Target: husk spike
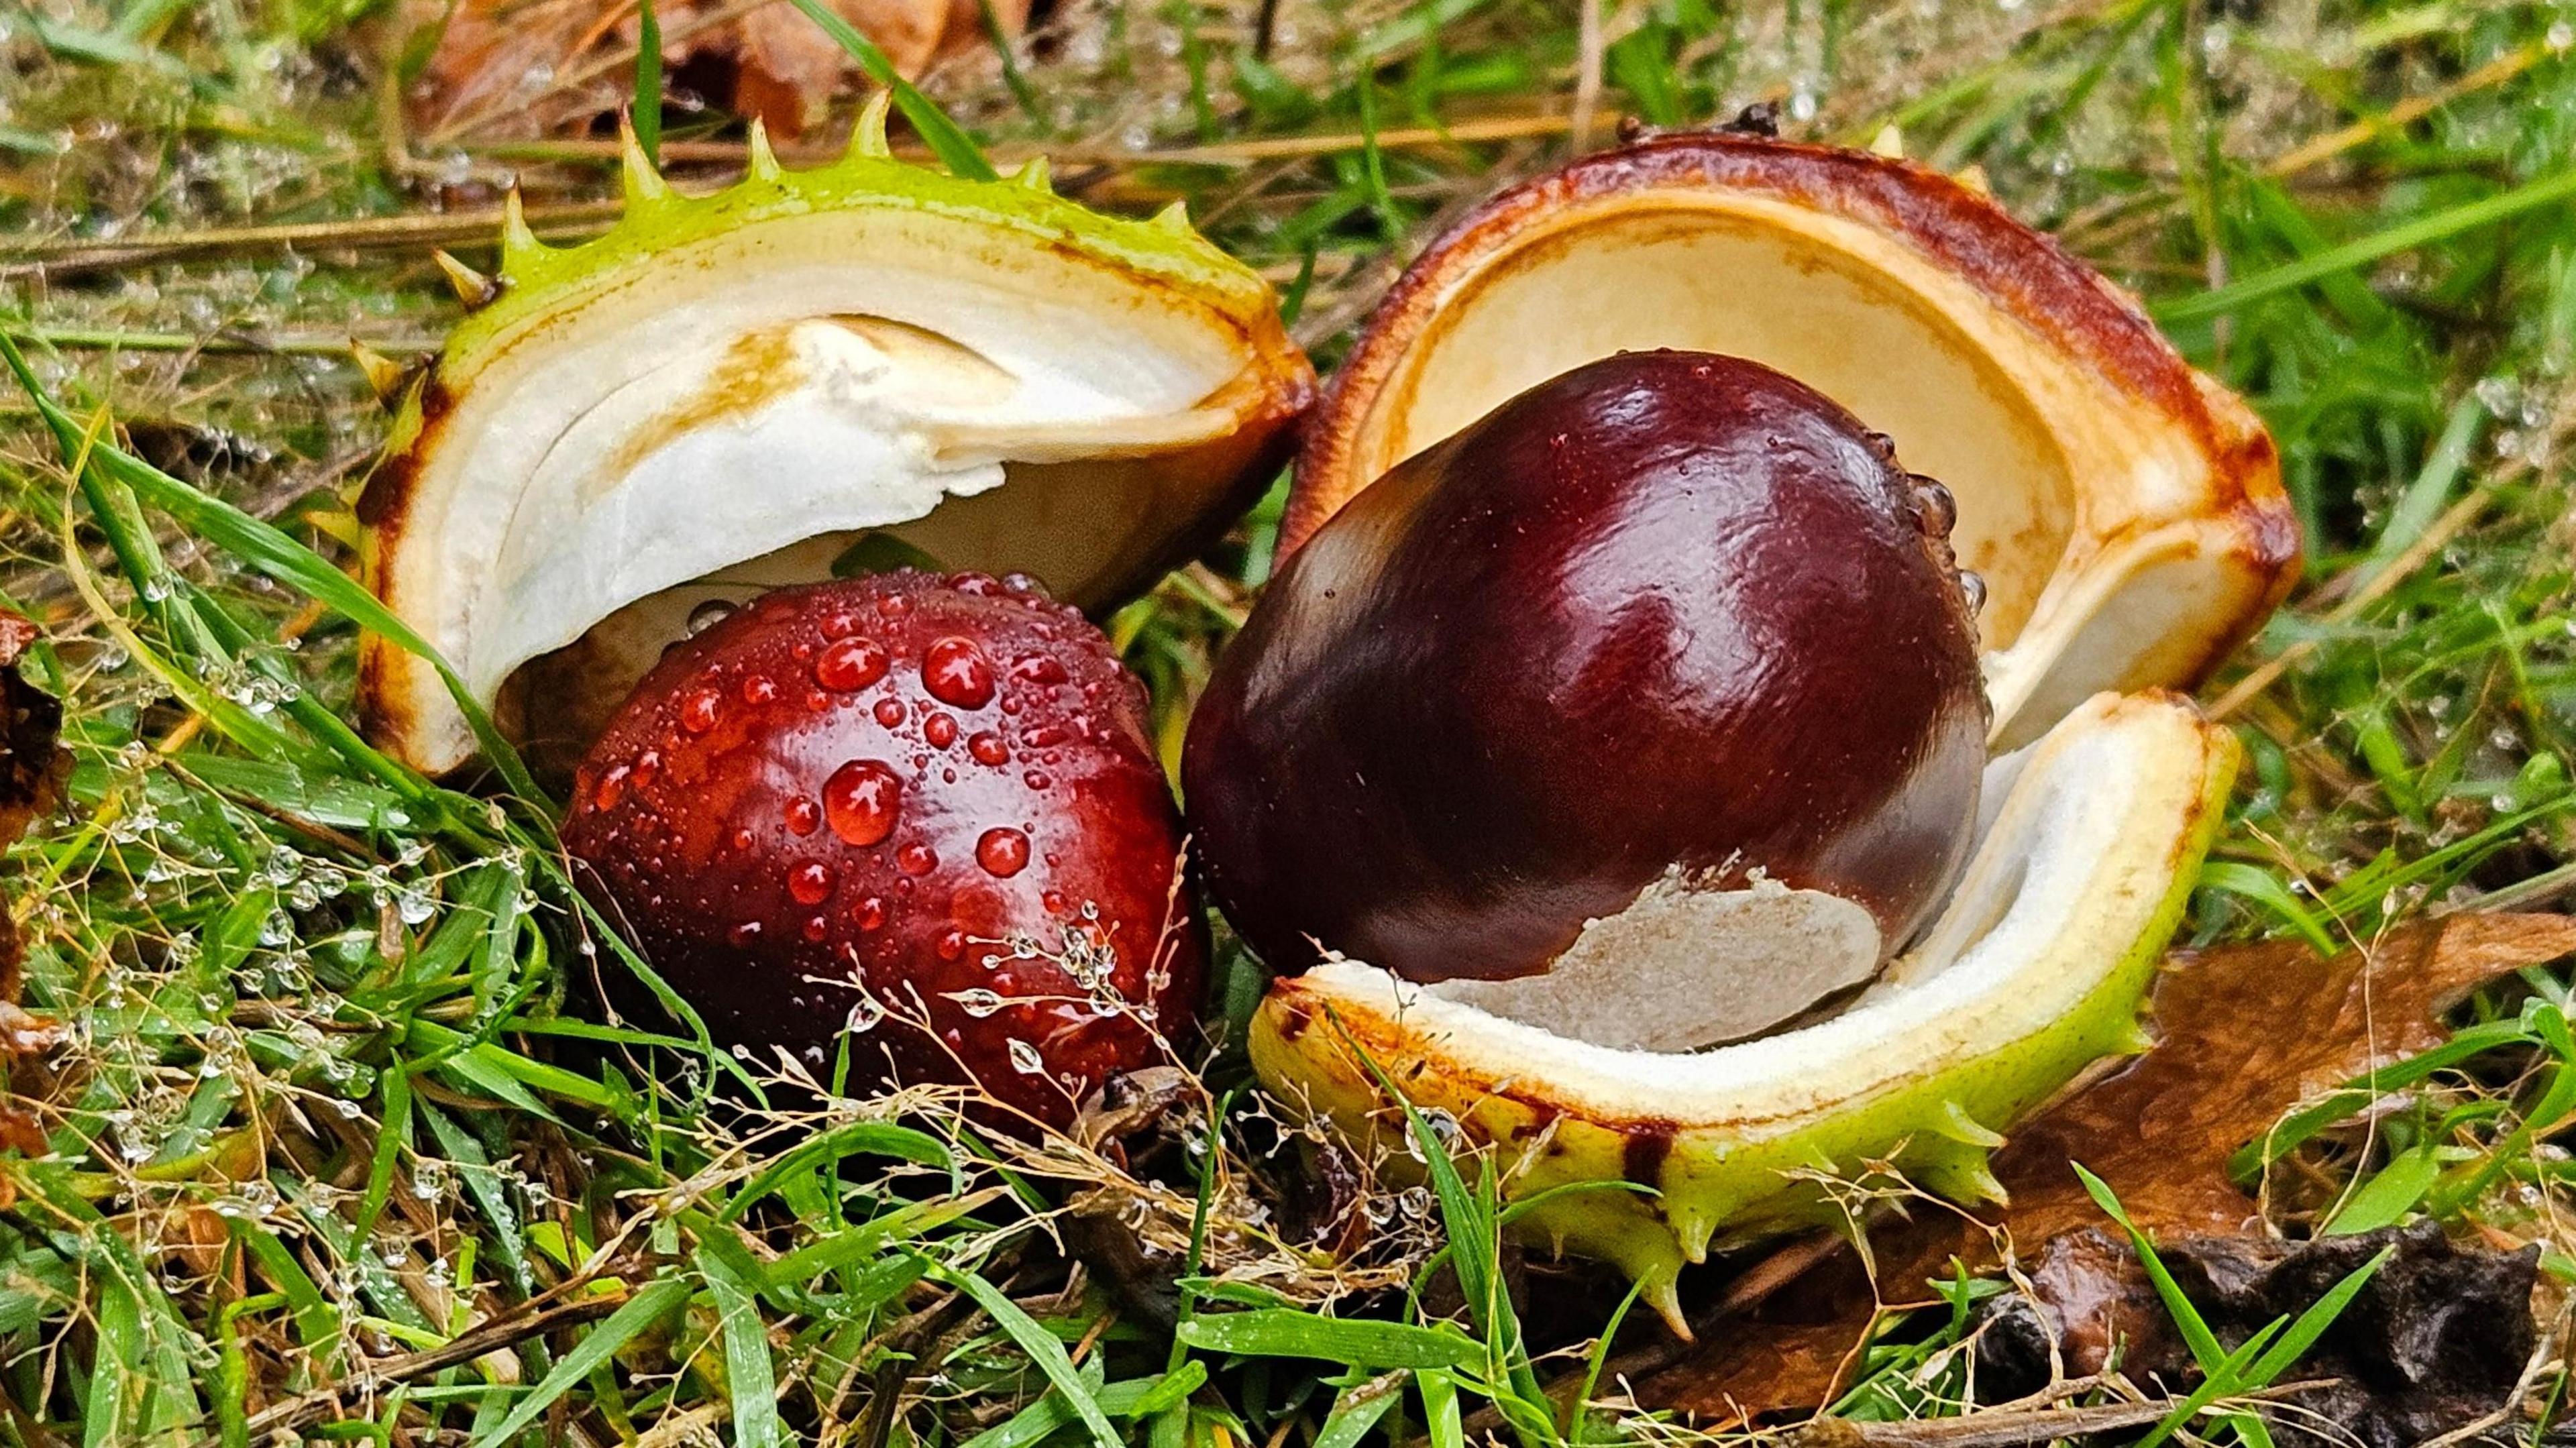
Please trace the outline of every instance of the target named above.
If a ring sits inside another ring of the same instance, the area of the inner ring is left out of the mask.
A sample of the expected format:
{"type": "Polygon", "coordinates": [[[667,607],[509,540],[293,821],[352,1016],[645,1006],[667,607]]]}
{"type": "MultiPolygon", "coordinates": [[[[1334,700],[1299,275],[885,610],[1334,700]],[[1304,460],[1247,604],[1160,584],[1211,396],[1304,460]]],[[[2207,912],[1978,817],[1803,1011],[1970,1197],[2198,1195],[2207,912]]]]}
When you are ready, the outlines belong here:
{"type": "Polygon", "coordinates": [[[517,274],[543,247],[525,218],[523,198],[515,184],[507,193],[504,200],[504,220],[502,236],[502,271],[505,276],[517,274]]]}
{"type": "Polygon", "coordinates": [[[469,308],[477,308],[490,303],[497,289],[493,280],[442,249],[434,252],[434,259],[446,277],[458,300],[469,308]]]}
{"type": "Polygon", "coordinates": [[[1958,1101],[1945,1102],[1942,1112],[1931,1124],[1933,1130],[1943,1137],[1966,1146],[1989,1150],[2004,1145],[2005,1137],[1982,1125],[1958,1101]]]}
{"type": "Polygon", "coordinates": [[[629,118],[621,115],[619,122],[621,168],[625,198],[630,209],[666,199],[670,194],[670,187],[643,151],[629,118]]]}
{"type": "Polygon", "coordinates": [[[1986,1153],[1981,1149],[1956,1149],[1932,1155],[1911,1170],[1922,1186],[1951,1201],[1963,1205],[2006,1204],[2009,1194],[1991,1170],[1986,1153]]]}
{"type": "Polygon", "coordinates": [[[350,338],[350,352],[379,400],[390,407],[399,401],[408,379],[408,372],[402,365],[355,338],[350,338]]]}

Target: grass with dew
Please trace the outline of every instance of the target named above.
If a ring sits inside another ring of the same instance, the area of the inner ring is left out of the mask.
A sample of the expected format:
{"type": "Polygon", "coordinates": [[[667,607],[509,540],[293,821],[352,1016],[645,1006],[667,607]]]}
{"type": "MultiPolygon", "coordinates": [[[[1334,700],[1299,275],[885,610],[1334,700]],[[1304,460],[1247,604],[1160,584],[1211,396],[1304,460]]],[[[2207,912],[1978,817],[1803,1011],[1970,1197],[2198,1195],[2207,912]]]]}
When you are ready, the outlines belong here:
{"type": "MultiPolygon", "coordinates": [[[[341,337],[414,354],[450,319],[427,245],[493,235],[432,213],[490,207],[514,180],[550,237],[602,226],[614,159],[599,147],[484,128],[413,137],[397,124],[415,39],[404,12],[367,0],[49,0],[0,8],[0,331],[25,387],[0,402],[0,600],[48,626],[32,672],[68,705],[69,801],[10,856],[29,1008],[69,1024],[67,1045],[19,1075],[55,1150],[0,1163],[0,1440],[22,1445],[497,1442],[1353,1448],[1364,1441],[1557,1445],[1693,1436],[1626,1403],[1610,1351],[1634,1299],[1511,1248],[1491,1162],[1451,1156],[1439,1119],[1413,1121],[1426,1186],[1354,1163],[1370,1247],[1333,1259],[1282,1226],[1282,1183],[1326,1144],[1249,1090],[1237,1044],[1259,977],[1231,950],[1169,1128],[1111,1150],[983,1135],[953,1091],[851,1101],[795,1068],[586,1018],[584,974],[638,967],[568,887],[544,797],[521,775],[466,793],[411,776],[346,728],[354,629],[386,623],[348,580],[348,493],[384,423],[341,337]],[[1160,1296],[1081,1265],[1107,1233],[1171,1283],[1160,1296]],[[1584,1311],[1524,1315],[1512,1292],[1523,1273],[1584,1311]]],[[[2566,446],[2576,409],[2576,8],[2486,0],[1721,7],[1701,0],[1284,0],[1067,5],[1011,52],[956,60],[902,103],[953,167],[1053,150],[1068,191],[1123,211],[1185,198],[1202,227],[1271,276],[1322,363],[1425,233],[1490,186],[1608,137],[1619,115],[1680,126],[1772,101],[1789,133],[1870,142],[1964,170],[2141,294],[2191,357],[2249,396],[2274,430],[2313,550],[2307,584],[2212,694],[2251,761],[2189,926],[2200,942],[2289,934],[2337,948],[2428,912],[2557,906],[2576,890],[2576,595],[2566,446]]],[[[2566,975],[2540,968],[2465,1005],[2452,1042],[2317,1098],[2238,1159],[2285,1229],[2346,1232],[2427,1215],[2544,1247],[2552,1276],[2576,1284],[2564,1132],[2576,1097],[2566,975]]],[[[1266,577],[1282,498],[1276,489],[1230,538],[1109,623],[1151,690],[1167,759],[1211,658],[1266,577]]],[[[2010,1285],[1960,1281],[1881,1336],[1839,1411],[1857,1422],[1953,1416],[1967,1405],[1976,1303],[2010,1285]]],[[[2137,1432],[2268,1442],[2238,1395],[2280,1377],[2320,1324],[2303,1319],[2206,1365],[2211,1386],[2137,1432]]],[[[647,124],[682,185],[726,175],[740,130],[715,110],[673,104],[647,124]]],[[[2531,1434],[2565,1394],[2555,1368],[2538,1382],[2531,1434]]],[[[614,37],[596,73],[638,68],[614,37]]]]}

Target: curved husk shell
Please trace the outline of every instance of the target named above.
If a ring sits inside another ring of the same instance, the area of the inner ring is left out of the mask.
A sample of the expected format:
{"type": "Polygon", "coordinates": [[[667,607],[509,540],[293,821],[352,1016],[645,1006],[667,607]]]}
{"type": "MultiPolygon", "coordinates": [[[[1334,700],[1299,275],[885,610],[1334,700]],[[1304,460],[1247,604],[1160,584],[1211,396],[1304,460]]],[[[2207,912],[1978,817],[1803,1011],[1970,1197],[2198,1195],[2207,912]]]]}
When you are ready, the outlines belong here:
{"type": "MultiPolygon", "coordinates": [[[[660,530],[696,563],[675,578],[638,564],[624,585],[574,588],[581,601],[489,648],[511,608],[474,591],[543,538],[518,513],[530,483],[493,485],[474,448],[510,448],[531,473],[553,466],[563,432],[513,442],[509,424],[551,393],[650,369],[675,316],[704,314],[770,343],[815,319],[849,324],[898,351],[925,348],[971,383],[974,360],[913,335],[938,332],[940,296],[980,296],[977,326],[1002,339],[1033,324],[1015,310],[1072,317],[1055,346],[1064,357],[1148,348],[1169,377],[1206,378],[1205,391],[1143,414],[1036,430],[949,416],[899,436],[927,456],[1007,468],[1013,481],[939,503],[931,523],[950,566],[1030,572],[1088,609],[1117,603],[1217,534],[1267,478],[1312,393],[1313,371],[1284,331],[1268,284],[1198,235],[1177,208],[1147,222],[1104,216],[1052,194],[1041,162],[1004,181],[978,182],[899,162],[886,155],[878,111],[843,160],[812,171],[784,172],[756,140],[751,175],[714,196],[676,194],[629,147],[626,215],[611,233],[574,248],[541,245],[512,212],[496,277],[450,268],[473,310],[404,399],[387,453],[360,500],[365,577],[389,605],[447,657],[487,709],[522,663],[572,642],[532,706],[569,711],[576,733],[600,721],[686,619],[689,581],[721,568],[753,587],[822,577],[838,547],[826,504],[803,531],[793,519],[729,524],[723,509],[747,470],[706,478],[706,525],[660,530]],[[1051,480],[1017,505],[1020,477],[1051,480]]],[[[386,639],[371,637],[362,645],[360,703],[371,737],[418,768],[440,773],[468,760],[474,741],[433,669],[386,639]]],[[[764,405],[782,363],[744,351],[744,363],[623,436],[651,440],[715,433],[764,405]]]]}
{"type": "Polygon", "coordinates": [[[1603,1184],[1540,1202],[1519,1220],[1533,1241],[1618,1262],[1678,1327],[1677,1273],[1713,1248],[1836,1217],[1814,1173],[1847,1174],[1888,1159],[1924,1186],[1965,1202],[1996,1194],[1984,1158],[2010,1124],[2097,1059],[2143,1046],[2139,1006],[2220,820],[2237,759],[2234,740],[2177,695],[2098,696],[2033,747],[1943,920],[1868,998],[1824,1023],[1690,1055],[1621,1051],[1574,1042],[1422,993],[1367,965],[1337,962],[1276,983],[1253,1020],[1249,1051],[1262,1080],[1292,1108],[1327,1117],[1355,1139],[1393,1144],[1405,1130],[1383,1083],[1395,1083],[1414,1105],[1454,1115],[1470,1142],[1496,1150],[1507,1197],[1523,1200],[1566,1185],[1603,1184]]]}

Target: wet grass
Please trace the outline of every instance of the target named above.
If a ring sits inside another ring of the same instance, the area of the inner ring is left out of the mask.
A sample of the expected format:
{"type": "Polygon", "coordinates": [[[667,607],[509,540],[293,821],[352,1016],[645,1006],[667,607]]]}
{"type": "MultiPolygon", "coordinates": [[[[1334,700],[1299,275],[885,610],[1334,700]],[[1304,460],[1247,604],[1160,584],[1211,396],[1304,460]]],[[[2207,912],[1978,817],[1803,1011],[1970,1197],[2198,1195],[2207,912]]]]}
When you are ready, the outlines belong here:
{"type": "MultiPolygon", "coordinates": [[[[1522,1322],[1489,1166],[1422,1145],[1430,1188],[1357,1181],[1375,1244],[1339,1262],[1298,1247],[1269,1217],[1299,1154],[1325,1148],[1261,1108],[1233,1042],[1258,980],[1230,956],[1206,1068],[1168,1130],[1114,1154],[989,1140],[941,1101],[746,1108],[746,1064],[698,1043],[588,1026],[567,1002],[620,952],[567,890],[542,799],[441,790],[378,757],[344,728],[355,627],[345,500],[385,422],[343,339],[413,354],[453,318],[428,247],[489,245],[501,188],[515,180],[550,237],[603,226],[614,153],[490,128],[424,138],[386,125],[413,40],[402,10],[350,0],[109,5],[0,6],[0,321],[58,414],[0,388],[0,595],[50,628],[35,676],[69,703],[70,799],[10,856],[30,1008],[70,1024],[67,1044],[19,1073],[54,1152],[0,1163],[0,1438],[26,1445],[269,1441],[900,1443],[1453,1444],[1487,1431],[1542,1445],[1686,1434],[1630,1408],[1599,1365],[1626,1305],[1598,1279],[1533,1267],[1562,1313],[1522,1322]],[[1151,1302],[1075,1262],[1102,1220],[1140,1243],[1173,1292],[1151,1302]]],[[[1963,170],[2144,296],[2192,359],[2249,396],[2276,434],[2313,553],[2301,592],[2212,689],[2251,761],[2189,928],[2202,943],[2290,933],[2337,947],[2430,912],[2559,907],[2576,886],[2576,625],[2566,442],[2576,423],[2576,10],[2538,3],[1791,5],[1746,12],[1690,0],[1570,9],[1518,1],[1073,5],[1005,65],[970,55],[925,84],[1001,160],[1044,145],[1075,195],[1138,213],[1175,199],[1280,287],[1323,364],[1413,244],[1463,202],[1639,119],[1680,126],[1772,102],[1790,134],[1871,141],[1963,170]]],[[[2380,1081],[2288,1145],[2373,1214],[2545,1242],[2566,1269],[2563,1057],[2563,980],[2538,971],[2463,1015],[2476,1048],[2380,1081]],[[2338,1127],[2383,1094],[2397,1105],[2357,1146],[2338,1127]]],[[[1192,694],[1269,567],[1277,492],[1231,538],[1111,623],[1174,746],[1192,694]]],[[[1974,1284],[1875,1348],[1845,1411],[1873,1420],[1954,1414],[1974,1284]]],[[[675,104],[658,139],[681,185],[714,185],[739,166],[737,125],[675,104]]],[[[2194,1432],[2258,1442],[2241,1410],[2202,1402],[2194,1432]]]]}

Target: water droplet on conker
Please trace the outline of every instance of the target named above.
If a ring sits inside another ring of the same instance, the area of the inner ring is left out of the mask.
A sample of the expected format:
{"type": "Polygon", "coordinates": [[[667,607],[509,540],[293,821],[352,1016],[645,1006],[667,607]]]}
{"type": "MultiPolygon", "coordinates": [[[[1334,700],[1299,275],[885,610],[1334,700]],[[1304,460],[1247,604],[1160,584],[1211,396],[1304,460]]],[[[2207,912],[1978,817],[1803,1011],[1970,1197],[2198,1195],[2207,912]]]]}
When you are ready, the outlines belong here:
{"type": "Polygon", "coordinates": [[[901,778],[891,767],[877,760],[854,760],[840,766],[826,782],[823,792],[824,813],[836,836],[852,846],[867,847],[880,843],[892,833],[899,813],[901,778]]]}
{"type": "Polygon", "coordinates": [[[694,690],[683,699],[679,708],[679,721],[684,729],[692,733],[702,734],[711,731],[720,719],[722,707],[722,697],[715,688],[708,686],[694,690]]]}
{"type": "Polygon", "coordinates": [[[820,862],[808,862],[791,870],[788,876],[788,892],[798,903],[810,906],[819,904],[830,895],[834,882],[834,874],[830,867],[820,862]]]}
{"type": "Polygon", "coordinates": [[[1030,844],[1027,835],[1016,828],[998,827],[984,832],[977,842],[976,853],[979,864],[989,873],[1000,878],[1013,877],[1027,866],[1030,855],[1030,844]]]}
{"type": "Polygon", "coordinates": [[[937,640],[925,651],[922,668],[925,688],[937,699],[963,709],[979,709],[991,700],[994,692],[993,670],[981,647],[971,639],[952,635],[937,640]]]}
{"type": "Polygon", "coordinates": [[[872,640],[844,637],[829,646],[816,661],[813,670],[817,682],[825,688],[839,692],[852,692],[874,683],[884,675],[888,666],[887,650],[872,640]]]}

